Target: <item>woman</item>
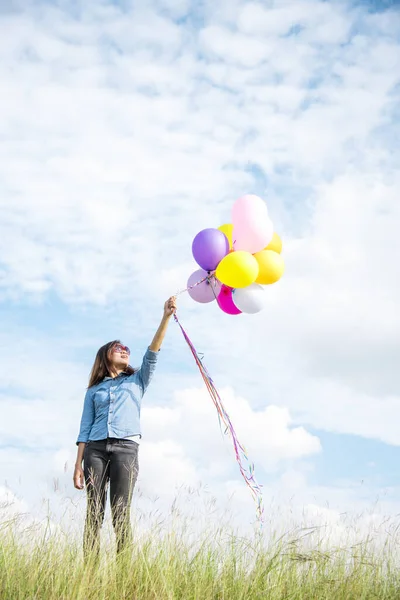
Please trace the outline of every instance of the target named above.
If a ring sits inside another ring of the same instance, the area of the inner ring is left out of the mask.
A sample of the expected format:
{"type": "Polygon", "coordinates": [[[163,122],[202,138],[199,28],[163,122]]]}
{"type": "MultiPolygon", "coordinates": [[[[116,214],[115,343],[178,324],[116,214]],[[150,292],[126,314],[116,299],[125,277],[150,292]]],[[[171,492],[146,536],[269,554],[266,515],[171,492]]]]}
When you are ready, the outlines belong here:
{"type": "Polygon", "coordinates": [[[99,349],[91,372],[89,384],[85,397],[79,433],[77,441],[78,451],[73,479],[75,488],[83,489],[85,479],[87,492],[87,510],[83,542],[84,557],[88,558],[91,552],[98,562],[100,547],[100,531],[104,518],[108,482],[110,482],[110,500],[113,525],[117,542],[117,555],[132,542],[132,536],[130,522],[130,507],[133,490],[138,476],[138,452],[141,435],[140,424],[140,411],[141,401],[154,372],[159,352],[171,317],[176,311],[176,298],[173,296],[164,303],[164,313],[159,327],[150,345],[145,352],[140,369],[133,369],[129,364],[130,349],[117,340],[107,343],[99,349]]]}

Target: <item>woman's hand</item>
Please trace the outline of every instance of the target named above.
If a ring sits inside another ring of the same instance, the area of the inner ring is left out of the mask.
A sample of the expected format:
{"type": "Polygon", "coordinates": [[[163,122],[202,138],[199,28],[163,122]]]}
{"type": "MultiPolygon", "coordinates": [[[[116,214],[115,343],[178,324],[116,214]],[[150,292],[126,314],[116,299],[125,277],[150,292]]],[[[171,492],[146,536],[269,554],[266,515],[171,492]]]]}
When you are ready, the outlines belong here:
{"type": "Polygon", "coordinates": [[[177,310],[176,303],[176,297],[172,296],[165,302],[164,307],[164,317],[170,318],[177,310]]]}
{"type": "Polygon", "coordinates": [[[83,489],[84,485],[84,472],[81,466],[77,465],[75,465],[74,473],[73,477],[74,487],[77,489],[83,489]]]}

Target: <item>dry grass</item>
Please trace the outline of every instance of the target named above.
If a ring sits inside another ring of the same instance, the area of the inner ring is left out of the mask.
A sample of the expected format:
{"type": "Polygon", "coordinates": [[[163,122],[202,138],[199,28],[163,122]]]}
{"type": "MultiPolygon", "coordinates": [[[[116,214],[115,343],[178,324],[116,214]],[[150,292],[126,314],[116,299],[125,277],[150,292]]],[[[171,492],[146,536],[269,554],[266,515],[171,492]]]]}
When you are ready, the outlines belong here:
{"type": "Polygon", "coordinates": [[[378,553],[375,548],[373,536],[347,547],[327,548],[323,538],[315,541],[315,535],[324,528],[301,528],[279,537],[273,534],[271,522],[265,526],[269,531],[269,542],[265,545],[265,536],[256,532],[251,536],[241,536],[226,524],[211,526],[200,534],[189,530],[187,523],[174,504],[172,525],[158,516],[154,525],[144,533],[139,534],[134,523],[133,527],[137,543],[117,560],[113,545],[102,546],[101,564],[97,566],[90,561],[83,563],[81,537],[68,531],[48,532],[34,527],[22,529],[17,515],[0,523],[0,600],[124,600],[161,600],[165,599],[200,600],[290,600],[400,599],[400,573],[394,562],[394,548],[397,544],[396,532],[385,529],[387,541],[378,553]]]}

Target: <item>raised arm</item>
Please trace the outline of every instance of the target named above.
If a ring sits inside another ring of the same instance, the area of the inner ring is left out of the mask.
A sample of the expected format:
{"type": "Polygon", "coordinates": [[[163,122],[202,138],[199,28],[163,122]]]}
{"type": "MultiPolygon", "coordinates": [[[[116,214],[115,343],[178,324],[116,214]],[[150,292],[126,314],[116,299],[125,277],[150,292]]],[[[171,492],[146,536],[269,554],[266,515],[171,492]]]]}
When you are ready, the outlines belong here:
{"type": "Polygon", "coordinates": [[[141,367],[139,370],[138,375],[144,393],[148,386],[155,370],[158,356],[158,352],[160,349],[167,330],[170,318],[176,310],[175,297],[171,297],[164,303],[164,313],[159,326],[150,345],[147,349],[144,355],[141,367]]]}
{"type": "Polygon", "coordinates": [[[164,307],[164,313],[159,326],[149,347],[150,350],[157,353],[160,349],[167,330],[170,319],[176,311],[176,297],[172,296],[165,302],[164,307]]]}

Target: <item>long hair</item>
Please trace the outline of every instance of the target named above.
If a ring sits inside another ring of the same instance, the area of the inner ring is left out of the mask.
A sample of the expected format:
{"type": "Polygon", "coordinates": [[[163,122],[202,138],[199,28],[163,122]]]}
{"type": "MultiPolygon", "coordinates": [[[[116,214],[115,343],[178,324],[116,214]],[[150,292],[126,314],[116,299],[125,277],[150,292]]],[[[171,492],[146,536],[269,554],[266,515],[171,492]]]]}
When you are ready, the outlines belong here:
{"type": "MultiPolygon", "coordinates": [[[[107,376],[111,376],[113,370],[111,362],[109,358],[109,352],[114,344],[121,344],[120,340],[114,340],[104,345],[98,350],[90,375],[88,388],[98,384],[107,376]]],[[[133,374],[138,370],[129,365],[123,371],[129,375],[133,374]]]]}

